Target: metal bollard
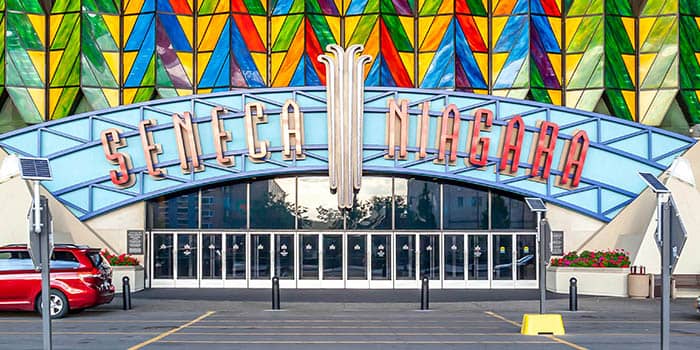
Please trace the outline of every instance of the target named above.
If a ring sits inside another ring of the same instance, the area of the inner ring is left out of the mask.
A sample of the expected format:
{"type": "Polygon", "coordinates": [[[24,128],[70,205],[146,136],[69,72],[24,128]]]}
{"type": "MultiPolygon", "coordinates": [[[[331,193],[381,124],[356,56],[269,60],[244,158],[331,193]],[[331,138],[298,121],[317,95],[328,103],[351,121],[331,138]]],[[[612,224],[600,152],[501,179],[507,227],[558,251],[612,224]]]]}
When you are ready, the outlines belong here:
{"type": "Polygon", "coordinates": [[[123,287],[122,293],[123,299],[123,310],[128,310],[132,309],[131,300],[130,286],[129,277],[125,275],[122,279],[123,287]]]}
{"type": "Polygon", "coordinates": [[[280,310],[280,301],[279,282],[279,278],[275,276],[275,277],[272,278],[272,309],[275,310],[280,310]]]}
{"type": "Polygon", "coordinates": [[[422,280],[421,301],[421,310],[429,310],[429,278],[425,275],[422,280]]]}
{"type": "Polygon", "coordinates": [[[577,311],[578,307],[577,292],[577,280],[575,277],[571,277],[569,281],[570,282],[569,291],[569,311],[577,311]]]}

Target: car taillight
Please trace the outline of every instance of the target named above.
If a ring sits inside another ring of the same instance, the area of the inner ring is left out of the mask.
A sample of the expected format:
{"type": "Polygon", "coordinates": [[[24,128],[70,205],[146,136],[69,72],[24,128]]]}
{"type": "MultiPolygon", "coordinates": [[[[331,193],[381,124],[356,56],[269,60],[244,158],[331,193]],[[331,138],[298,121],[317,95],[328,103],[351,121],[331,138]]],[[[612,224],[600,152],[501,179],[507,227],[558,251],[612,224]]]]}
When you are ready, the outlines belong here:
{"type": "Polygon", "coordinates": [[[83,282],[90,285],[96,285],[101,283],[102,281],[102,276],[98,274],[81,274],[80,277],[83,282]]]}

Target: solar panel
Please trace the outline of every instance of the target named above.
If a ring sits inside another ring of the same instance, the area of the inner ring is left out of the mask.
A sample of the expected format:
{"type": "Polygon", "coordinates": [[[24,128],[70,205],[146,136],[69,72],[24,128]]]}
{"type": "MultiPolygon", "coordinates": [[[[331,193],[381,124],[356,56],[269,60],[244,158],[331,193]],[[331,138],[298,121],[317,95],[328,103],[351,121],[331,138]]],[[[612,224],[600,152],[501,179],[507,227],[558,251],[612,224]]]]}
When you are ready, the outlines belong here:
{"type": "Polygon", "coordinates": [[[48,159],[44,158],[27,158],[19,157],[20,165],[21,177],[26,180],[52,180],[52,177],[48,159]]]}
{"type": "Polygon", "coordinates": [[[544,203],[540,198],[536,198],[528,197],[529,198],[525,198],[526,203],[532,212],[542,212],[546,211],[546,207],[544,203]]]}
{"type": "Polygon", "coordinates": [[[656,176],[655,176],[650,173],[646,173],[640,172],[639,174],[645,182],[652,190],[653,192],[658,193],[669,193],[670,191],[665,185],[658,180],[656,176]]]}

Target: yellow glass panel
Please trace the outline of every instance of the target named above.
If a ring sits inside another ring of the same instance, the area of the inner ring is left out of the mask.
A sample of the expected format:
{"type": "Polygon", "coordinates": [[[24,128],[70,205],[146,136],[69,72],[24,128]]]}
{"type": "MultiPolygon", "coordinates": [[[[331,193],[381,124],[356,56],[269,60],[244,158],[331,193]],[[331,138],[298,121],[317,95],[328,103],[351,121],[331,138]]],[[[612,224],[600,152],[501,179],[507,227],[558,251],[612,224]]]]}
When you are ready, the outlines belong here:
{"type": "Polygon", "coordinates": [[[426,75],[426,73],[435,54],[434,52],[428,52],[424,53],[420,52],[418,58],[418,64],[420,81],[419,84],[421,84],[424,79],[426,75]]]}
{"type": "Polygon", "coordinates": [[[192,46],[193,42],[193,17],[191,16],[176,16],[179,23],[188,41],[192,46]]]}
{"type": "Polygon", "coordinates": [[[558,45],[561,47],[561,19],[560,19],[556,17],[546,17],[549,21],[550,25],[551,28],[558,45]]]}
{"type": "Polygon", "coordinates": [[[570,18],[566,18],[566,46],[568,50],[568,48],[580,25],[583,19],[583,17],[574,17],[570,18]]]}
{"type": "Polygon", "coordinates": [[[438,10],[438,14],[450,14],[453,12],[454,4],[454,0],[443,0],[442,4],[438,10]]]}
{"type": "Polygon", "coordinates": [[[427,17],[419,17],[418,22],[418,39],[420,44],[419,49],[424,50],[425,39],[429,31],[431,26],[435,19],[435,16],[431,16],[427,17]]]}
{"type": "Polygon", "coordinates": [[[114,107],[118,105],[119,105],[119,90],[115,89],[102,89],[102,91],[106,98],[110,106],[110,107],[114,107]]]}
{"type": "MultiPolygon", "coordinates": [[[[656,19],[655,17],[643,17],[639,19],[639,42],[642,46],[645,42],[647,37],[651,31],[652,28],[656,19]]],[[[630,36],[631,39],[634,36],[630,36]]]]}
{"type": "Polygon", "coordinates": [[[125,104],[129,104],[133,103],[136,94],[138,89],[136,88],[126,88],[124,89],[123,90],[123,103],[125,104]]]}
{"type": "Polygon", "coordinates": [[[46,101],[45,98],[45,90],[40,88],[27,88],[28,91],[31,97],[41,116],[44,120],[46,119],[45,110],[46,101]]]}
{"type": "Polygon", "coordinates": [[[262,77],[263,81],[267,81],[267,71],[266,67],[267,63],[267,54],[265,53],[258,53],[252,52],[251,55],[254,61],[256,66],[262,77]]]}
{"type": "Polygon", "coordinates": [[[273,86],[288,86],[296,68],[304,52],[304,26],[299,26],[291,45],[279,67],[279,69],[276,73],[273,81],[273,86]]]}
{"type": "Polygon", "coordinates": [[[403,64],[407,69],[408,74],[412,83],[415,81],[414,71],[415,73],[414,66],[414,53],[412,52],[399,52],[399,55],[401,59],[403,64]]]}
{"type": "Polygon", "coordinates": [[[263,42],[265,42],[265,38],[267,37],[267,18],[264,16],[251,16],[253,22],[260,37],[261,38],[263,38],[263,42]]]}
{"type": "MultiPolygon", "coordinates": [[[[340,17],[330,16],[323,16],[325,17],[330,29],[333,36],[336,42],[341,42],[340,36],[341,34],[340,17]]],[[[264,16],[262,20],[265,20],[264,16]]],[[[321,49],[325,50],[325,47],[321,49]]]]}
{"type": "Polygon", "coordinates": [[[130,1],[126,1],[125,3],[126,7],[125,5],[124,13],[130,14],[133,13],[139,13],[141,9],[143,6],[145,0],[132,0],[130,1]]]}
{"type": "Polygon", "coordinates": [[[191,83],[193,80],[193,54],[188,52],[176,52],[176,54],[185,70],[186,73],[191,83]]]}
{"type": "MultiPolygon", "coordinates": [[[[26,51],[29,56],[42,81],[42,82],[46,82],[45,69],[45,55],[44,51],[26,51]]],[[[59,58],[63,51],[58,51],[59,58]]],[[[54,64],[52,59],[51,64],[54,64]]],[[[58,64],[58,59],[55,64],[58,64]]],[[[55,67],[54,70],[55,72],[55,67]]]]}
{"type": "Polygon", "coordinates": [[[118,77],[119,71],[119,52],[107,52],[103,51],[102,53],[108,65],[113,77],[118,77]]]}
{"type": "Polygon", "coordinates": [[[436,16],[424,41],[422,46],[422,50],[427,51],[435,51],[437,50],[442,39],[446,32],[452,18],[451,16],[436,16]]]}
{"type": "Polygon", "coordinates": [[[129,34],[131,33],[133,29],[138,16],[123,16],[124,30],[125,36],[124,34],[124,39],[125,43],[128,38],[129,38],[129,34]]]}
{"type": "MultiPolygon", "coordinates": [[[[123,56],[124,72],[130,72],[133,67],[135,59],[138,53],[137,51],[125,51],[124,53],[123,51],[123,56]]],[[[126,79],[128,75],[124,73],[123,77],[123,81],[122,84],[125,83],[126,79]]]]}
{"type": "MultiPolygon", "coordinates": [[[[44,30],[46,21],[44,15],[26,14],[32,24],[33,28],[41,42],[44,47],[46,46],[46,39],[44,30]]],[[[55,33],[55,30],[52,32],[55,33]]]]}
{"type": "Polygon", "coordinates": [[[487,77],[488,73],[488,63],[489,57],[488,53],[474,53],[474,56],[477,63],[479,67],[482,77],[487,77]]]}
{"type": "Polygon", "coordinates": [[[548,89],[547,91],[551,99],[553,104],[557,105],[561,105],[562,103],[562,94],[561,90],[553,89],[548,89]]]}
{"type": "Polygon", "coordinates": [[[637,113],[635,101],[635,91],[631,91],[623,90],[622,92],[623,98],[624,98],[629,110],[630,110],[631,114],[635,119],[636,121],[637,117],[637,113]]]}
{"type": "Polygon", "coordinates": [[[280,33],[283,24],[287,16],[275,16],[271,17],[271,43],[274,44],[278,37],[280,33]]]}
{"type": "MultiPolygon", "coordinates": [[[[635,56],[633,55],[621,55],[626,67],[632,81],[633,86],[634,85],[636,84],[635,67],[635,56]]],[[[641,71],[641,66],[640,68],[640,73],[641,71]]]]}
{"type": "MultiPolygon", "coordinates": [[[[53,117],[55,109],[59,101],[61,95],[64,89],[62,88],[52,88],[50,89],[49,90],[49,100],[50,102],[48,108],[49,106],[49,115],[53,117]]],[[[32,97],[34,98],[33,94],[32,97]]]]}
{"type": "Polygon", "coordinates": [[[508,19],[508,17],[494,17],[492,20],[493,23],[492,28],[493,32],[494,30],[493,37],[494,39],[493,44],[495,47],[495,44],[500,37],[503,30],[508,19]]]}
{"type": "Polygon", "coordinates": [[[115,16],[105,15],[103,13],[102,17],[109,31],[112,38],[116,38],[117,44],[118,46],[119,30],[119,24],[120,20],[119,16],[115,16]]]}
{"type": "Polygon", "coordinates": [[[577,67],[583,56],[583,54],[568,54],[566,58],[566,78],[567,84],[572,78],[575,72],[577,67]]]}
{"type": "Polygon", "coordinates": [[[404,29],[409,40],[411,46],[415,48],[414,37],[414,17],[400,16],[398,17],[404,29]]]}
{"type": "Polygon", "coordinates": [[[214,16],[200,16],[198,23],[198,33],[200,37],[199,50],[213,51],[225,25],[227,23],[229,16],[227,15],[216,15],[214,16]]]}
{"type": "MultiPolygon", "coordinates": [[[[230,1],[228,0],[219,0],[219,3],[218,3],[215,11],[218,12],[228,12],[230,8],[229,3],[230,5],[230,1]]],[[[265,5],[265,2],[262,2],[263,6],[265,5]]]]}
{"type": "Polygon", "coordinates": [[[558,82],[561,83],[561,77],[562,77],[561,73],[562,63],[561,54],[552,53],[548,53],[547,55],[550,61],[555,72],[556,76],[558,82]]]}
{"type": "MultiPolygon", "coordinates": [[[[647,75],[658,53],[650,53],[646,54],[639,54],[639,82],[643,82],[647,75]]],[[[634,62],[632,62],[632,68],[634,68],[634,62]]],[[[626,55],[623,55],[623,59],[624,59],[626,55]]],[[[625,60],[626,66],[627,64],[627,60],[625,60]]]]}
{"type": "Polygon", "coordinates": [[[62,14],[57,14],[55,15],[51,15],[50,21],[50,37],[53,38],[55,37],[62,22],[64,15],[62,14]]]}
{"type": "Polygon", "coordinates": [[[497,79],[498,74],[501,70],[509,54],[510,53],[494,53],[492,56],[493,68],[493,72],[494,72],[492,84],[494,84],[497,79]]]}
{"type": "MultiPolygon", "coordinates": [[[[59,51],[49,51],[49,73],[51,77],[53,77],[57,69],[59,62],[60,64],[60,59],[64,52],[63,49],[59,51]]],[[[43,52],[37,51],[28,51],[34,65],[38,68],[37,63],[38,60],[43,67],[44,61],[43,63],[44,57],[43,52]]],[[[40,74],[42,81],[44,81],[44,71],[42,68],[38,73],[40,74]]]]}
{"type": "Polygon", "coordinates": [[[198,82],[202,77],[204,73],[209,62],[211,55],[212,57],[212,52],[201,52],[196,56],[198,57],[197,61],[198,75],[198,82]]]}

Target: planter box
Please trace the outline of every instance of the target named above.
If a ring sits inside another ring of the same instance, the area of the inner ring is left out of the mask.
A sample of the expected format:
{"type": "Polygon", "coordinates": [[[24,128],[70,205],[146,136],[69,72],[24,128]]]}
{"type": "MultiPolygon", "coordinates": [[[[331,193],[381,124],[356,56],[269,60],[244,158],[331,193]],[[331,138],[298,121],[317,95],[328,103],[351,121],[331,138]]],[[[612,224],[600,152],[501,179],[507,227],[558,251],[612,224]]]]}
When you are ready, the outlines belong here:
{"type": "Polygon", "coordinates": [[[546,268],[546,276],[547,290],[558,293],[569,294],[569,279],[573,277],[577,278],[577,284],[578,294],[584,295],[628,297],[628,281],[629,268],[608,268],[564,267],[555,267],[551,266],[546,268]]]}
{"type": "Polygon", "coordinates": [[[122,278],[127,275],[129,278],[132,293],[133,292],[140,291],[144,289],[144,268],[141,266],[112,266],[113,271],[113,275],[112,280],[116,290],[116,293],[122,293],[122,278]]]}

